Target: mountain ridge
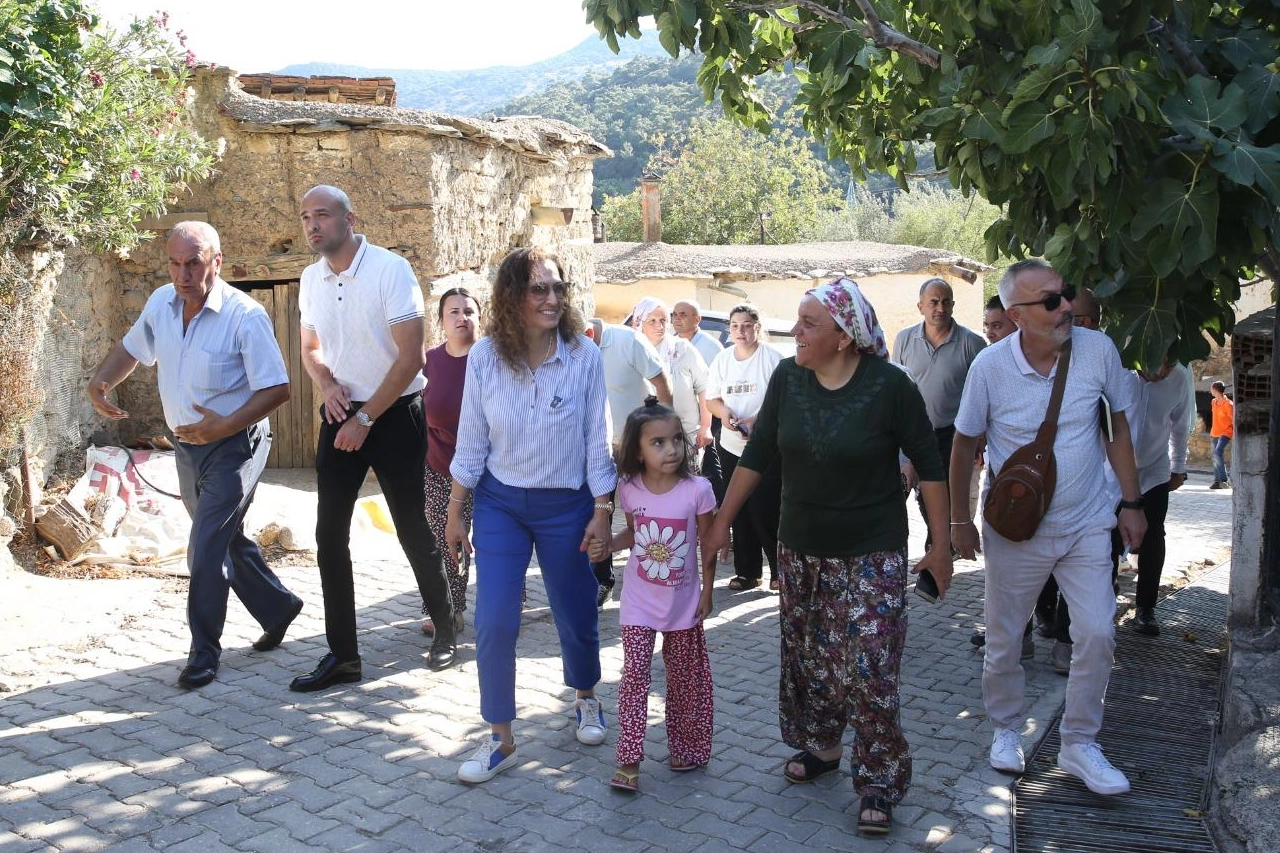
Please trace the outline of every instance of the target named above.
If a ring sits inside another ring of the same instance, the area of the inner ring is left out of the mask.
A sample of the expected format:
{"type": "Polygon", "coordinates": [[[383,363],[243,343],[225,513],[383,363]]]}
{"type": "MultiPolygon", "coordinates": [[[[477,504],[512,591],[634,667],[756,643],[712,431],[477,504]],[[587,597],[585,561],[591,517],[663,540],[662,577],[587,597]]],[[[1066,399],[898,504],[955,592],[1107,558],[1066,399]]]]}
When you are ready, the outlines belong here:
{"type": "Polygon", "coordinates": [[[600,38],[589,37],[566,52],[524,66],[492,66],[480,69],[457,71],[373,67],[326,62],[292,64],[271,73],[299,76],[391,77],[396,80],[397,106],[464,116],[482,116],[516,99],[541,92],[558,83],[580,80],[589,73],[621,67],[636,57],[670,57],[659,43],[655,31],[645,31],[639,40],[629,39],[621,43],[622,51],[615,55],[600,38]]]}

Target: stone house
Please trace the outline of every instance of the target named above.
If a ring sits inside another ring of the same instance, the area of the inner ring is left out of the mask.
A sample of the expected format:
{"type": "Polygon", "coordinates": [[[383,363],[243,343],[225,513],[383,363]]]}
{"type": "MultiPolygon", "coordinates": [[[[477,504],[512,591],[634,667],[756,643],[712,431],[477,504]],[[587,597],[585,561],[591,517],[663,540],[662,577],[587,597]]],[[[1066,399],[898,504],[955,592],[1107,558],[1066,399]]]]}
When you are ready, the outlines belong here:
{"type": "Polygon", "coordinates": [[[270,311],[293,381],[291,401],[273,416],[276,439],[270,464],[280,467],[307,467],[314,457],[316,410],[309,380],[300,365],[297,299],[299,274],[314,258],[304,241],[296,210],[304,191],[320,182],[340,186],[352,197],[360,234],[405,256],[415,269],[432,313],[432,294],[459,283],[484,290],[494,268],[511,248],[538,244],[561,254],[575,279],[588,282],[592,276],[591,229],[592,163],[609,150],[568,123],[534,117],[512,117],[489,121],[394,108],[394,95],[381,80],[364,103],[349,102],[336,85],[327,99],[306,90],[292,100],[283,100],[260,75],[243,89],[234,70],[201,68],[195,72],[189,119],[203,136],[218,143],[219,157],[214,178],[173,200],[166,215],[142,224],[159,236],[122,258],[71,251],[61,269],[50,336],[67,339],[46,361],[46,384],[62,398],[38,428],[30,455],[38,468],[50,464],[59,451],[75,453],[89,439],[129,443],[165,432],[152,370],[140,369],[118,389],[122,405],[132,416],[117,426],[95,416],[82,388],[97,363],[134,321],[152,290],[168,281],[163,235],[167,228],[184,219],[206,220],[220,231],[224,258],[222,277],[260,300],[270,311]]]}
{"type": "Polygon", "coordinates": [[[594,245],[595,279],[593,290],[597,315],[609,322],[620,322],[642,297],[655,296],[671,304],[680,299],[696,299],[704,310],[727,311],[742,300],[754,303],[763,315],[794,323],[797,305],[807,289],[844,274],[856,280],[874,307],[890,344],[901,329],[922,321],[917,308],[920,286],[928,277],[940,277],[952,284],[956,302],[954,313],[956,321],[980,334],[983,309],[983,273],[991,267],[941,250],[853,241],[780,245],[689,246],[660,243],[603,243],[594,245]]]}

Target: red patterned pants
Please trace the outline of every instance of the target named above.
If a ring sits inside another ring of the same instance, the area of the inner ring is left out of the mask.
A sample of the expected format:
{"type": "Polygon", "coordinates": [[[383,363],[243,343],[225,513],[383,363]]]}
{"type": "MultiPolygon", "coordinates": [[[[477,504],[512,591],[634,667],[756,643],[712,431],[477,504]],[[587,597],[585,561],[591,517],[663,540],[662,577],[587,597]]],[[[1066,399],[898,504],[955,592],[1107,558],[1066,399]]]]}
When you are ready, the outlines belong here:
{"type": "MultiPolygon", "coordinates": [[[[662,654],[667,678],[666,717],[669,751],[672,757],[694,764],[706,764],[710,758],[713,722],[713,688],[705,636],[702,624],[687,629],[663,632],[662,654]]],[[[623,672],[618,689],[618,728],[616,758],[618,765],[635,764],[642,760],[647,719],[651,669],[657,631],[647,627],[623,625],[621,629],[624,654],[623,672]]]]}

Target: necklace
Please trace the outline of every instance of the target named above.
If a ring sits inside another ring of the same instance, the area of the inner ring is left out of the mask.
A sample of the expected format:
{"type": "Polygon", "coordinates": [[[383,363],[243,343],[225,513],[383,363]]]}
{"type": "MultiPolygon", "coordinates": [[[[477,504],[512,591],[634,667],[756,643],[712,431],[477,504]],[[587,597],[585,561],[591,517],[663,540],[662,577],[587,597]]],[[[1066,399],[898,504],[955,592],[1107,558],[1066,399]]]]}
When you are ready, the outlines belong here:
{"type": "Polygon", "coordinates": [[[556,333],[553,331],[548,341],[548,345],[543,357],[537,366],[530,369],[535,370],[547,361],[551,356],[555,341],[556,333]]]}

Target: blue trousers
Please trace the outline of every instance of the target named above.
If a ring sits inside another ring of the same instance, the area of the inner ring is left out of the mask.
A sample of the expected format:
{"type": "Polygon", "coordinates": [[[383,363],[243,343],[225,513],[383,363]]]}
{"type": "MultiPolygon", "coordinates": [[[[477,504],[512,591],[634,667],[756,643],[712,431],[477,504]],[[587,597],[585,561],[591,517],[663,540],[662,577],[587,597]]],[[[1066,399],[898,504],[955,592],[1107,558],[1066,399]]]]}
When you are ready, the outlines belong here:
{"type": "Polygon", "coordinates": [[[188,665],[217,668],[221,649],[220,640],[225,621],[229,590],[234,591],[252,617],[266,630],[278,625],[288,617],[299,600],[282,584],[266,563],[257,545],[243,534],[243,519],[266,463],[271,437],[266,420],[216,442],[200,446],[175,441],[177,471],[182,500],[193,522],[186,555],[189,572],[188,618],[192,636],[188,665]]]}
{"type": "Polygon", "coordinates": [[[1225,462],[1225,450],[1230,443],[1232,438],[1225,436],[1212,437],[1212,457],[1214,472],[1214,482],[1228,482],[1228,474],[1225,462]]]}
{"type": "Polygon", "coordinates": [[[594,501],[589,489],[528,489],[506,486],[486,471],[474,491],[473,539],[476,556],[475,628],[482,719],[491,724],[507,724],[516,718],[515,691],[516,647],[521,621],[521,593],[532,554],[536,551],[550,605],[559,636],[565,684],[579,690],[593,689],[600,679],[597,586],[587,554],[579,550],[586,526],[592,517],[594,501]]]}

